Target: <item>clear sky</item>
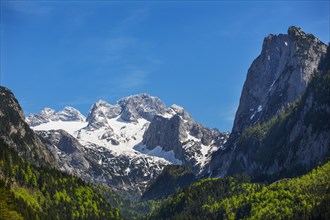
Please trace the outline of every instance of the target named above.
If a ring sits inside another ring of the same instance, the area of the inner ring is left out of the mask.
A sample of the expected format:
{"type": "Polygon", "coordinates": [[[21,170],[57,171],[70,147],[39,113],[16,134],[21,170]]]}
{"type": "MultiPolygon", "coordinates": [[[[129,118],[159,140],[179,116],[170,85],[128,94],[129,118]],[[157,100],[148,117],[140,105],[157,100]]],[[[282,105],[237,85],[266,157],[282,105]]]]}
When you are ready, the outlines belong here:
{"type": "Polygon", "coordinates": [[[161,99],[169,106],[174,103],[183,106],[197,121],[210,128],[216,127],[223,131],[230,131],[247,71],[252,61],[259,55],[264,37],[271,33],[275,34],[286,33],[289,26],[294,25],[302,28],[305,32],[312,33],[325,43],[329,43],[329,1],[189,1],[13,1],[1,1],[1,84],[12,90],[22,105],[25,114],[38,113],[43,107],[50,107],[59,110],[66,106],[73,106],[86,115],[93,103],[101,99],[113,104],[120,98],[133,94],[146,92],[161,99]]]}

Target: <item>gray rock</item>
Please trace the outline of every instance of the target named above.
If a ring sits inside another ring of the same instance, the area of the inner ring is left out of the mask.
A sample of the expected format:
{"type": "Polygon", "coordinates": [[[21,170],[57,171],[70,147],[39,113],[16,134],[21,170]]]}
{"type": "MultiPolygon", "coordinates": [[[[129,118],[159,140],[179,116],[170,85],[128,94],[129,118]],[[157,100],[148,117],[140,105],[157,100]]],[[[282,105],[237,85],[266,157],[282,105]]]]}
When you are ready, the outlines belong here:
{"type": "Polygon", "coordinates": [[[86,120],[85,116],[81,114],[78,110],[72,107],[63,107],[63,110],[57,112],[53,109],[49,108],[45,108],[38,114],[30,114],[27,118],[26,116],[26,121],[29,125],[33,127],[45,123],[52,121],[84,121],[86,120]]]}
{"type": "Polygon", "coordinates": [[[262,48],[261,54],[254,60],[248,71],[246,80],[244,84],[238,109],[236,113],[234,124],[232,132],[232,136],[237,136],[246,128],[252,125],[268,120],[279,112],[285,106],[294,101],[303,94],[310,80],[317,68],[322,56],[326,54],[326,45],[312,35],[306,34],[298,28],[294,27],[289,27],[288,34],[270,35],[265,38],[262,48]]]}
{"type": "Polygon", "coordinates": [[[145,93],[144,94],[140,94],[131,96],[121,99],[118,101],[118,105],[123,109],[121,116],[121,117],[124,121],[131,122],[136,122],[138,118],[143,118],[149,121],[153,119],[154,115],[160,115],[165,113],[167,109],[165,105],[159,98],[151,96],[145,93]]]}
{"type": "Polygon", "coordinates": [[[317,73],[326,74],[329,69],[329,64],[321,72],[318,68],[323,61],[329,60],[330,54],[326,52],[326,46],[312,35],[306,33],[295,27],[290,27],[287,35],[269,35],[265,39],[261,53],[252,64],[248,72],[246,81],[243,88],[239,107],[236,114],[233,130],[225,147],[220,149],[214,154],[209,166],[204,171],[211,176],[219,176],[232,175],[238,173],[246,173],[256,178],[267,177],[272,179],[301,174],[329,156],[330,149],[330,136],[328,123],[330,115],[329,95],[319,94],[322,88],[328,88],[330,83],[321,81],[317,73]],[[323,127],[327,129],[318,129],[323,127]]]}
{"type": "Polygon", "coordinates": [[[147,156],[141,157],[138,156],[134,157],[126,155],[119,155],[113,154],[111,150],[100,146],[94,145],[84,146],[79,143],[76,139],[66,132],[62,130],[51,130],[49,131],[38,131],[37,133],[47,148],[56,158],[57,166],[63,171],[81,178],[87,182],[104,183],[116,190],[130,192],[136,194],[141,193],[146,187],[149,180],[160,174],[162,170],[169,163],[163,162],[154,163],[152,158],[147,156]]]}
{"type": "Polygon", "coordinates": [[[212,131],[195,122],[187,112],[181,107],[176,105],[170,109],[176,114],[170,118],[165,118],[165,117],[156,115],[151,122],[148,128],[144,134],[142,144],[151,150],[158,146],[159,146],[166,151],[173,151],[176,158],[182,161],[183,164],[189,166],[197,176],[200,172],[201,168],[206,164],[202,164],[200,160],[211,155],[211,151],[217,148],[222,147],[228,138],[228,134],[221,133],[217,130],[212,131]],[[202,143],[210,151],[209,155],[204,155],[202,151],[202,143]]]}
{"type": "Polygon", "coordinates": [[[22,109],[14,95],[10,90],[4,87],[0,86],[0,139],[6,143],[12,148],[19,153],[19,155],[30,161],[32,163],[36,165],[41,165],[45,164],[53,166],[55,159],[52,155],[44,146],[40,140],[30,128],[28,124],[25,122],[25,118],[22,109]]]}
{"type": "Polygon", "coordinates": [[[120,106],[116,105],[112,105],[102,100],[100,100],[92,106],[90,110],[86,120],[88,123],[87,128],[91,130],[99,129],[101,128],[105,128],[108,130],[112,130],[110,125],[108,123],[107,119],[111,119],[116,117],[119,116],[122,110],[120,106]]]}

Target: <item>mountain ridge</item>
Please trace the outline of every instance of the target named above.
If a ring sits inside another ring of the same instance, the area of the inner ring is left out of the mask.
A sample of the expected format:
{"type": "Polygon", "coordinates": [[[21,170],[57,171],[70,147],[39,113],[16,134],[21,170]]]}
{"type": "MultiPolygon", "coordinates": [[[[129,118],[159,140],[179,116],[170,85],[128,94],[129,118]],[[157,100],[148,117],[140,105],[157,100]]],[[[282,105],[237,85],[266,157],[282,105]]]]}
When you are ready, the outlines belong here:
{"type": "Polygon", "coordinates": [[[63,120],[56,116],[60,113],[48,110],[50,118],[46,118],[43,111],[38,115],[34,114],[27,117],[27,121],[45,143],[48,148],[54,153],[62,166],[62,170],[76,175],[86,180],[107,184],[114,188],[140,192],[145,189],[149,181],[159,175],[164,167],[170,164],[182,164],[192,168],[195,175],[199,175],[202,167],[207,164],[212,152],[223,145],[228,137],[228,133],[222,133],[215,129],[210,130],[197,123],[183,107],[176,105],[168,107],[158,98],[142,92],[142,94],[133,95],[120,99],[113,105],[101,100],[93,104],[86,118],[85,122],[79,119],[84,117],[81,113],[72,108],[77,115],[82,117],[71,117],[71,120],[63,120]],[[66,140],[68,145],[75,143],[80,144],[66,148],[77,149],[72,152],[63,150],[58,140],[66,140]],[[34,123],[35,118],[43,118],[42,123],[34,123]],[[160,140],[158,135],[163,132],[167,134],[160,140]],[[172,128],[180,124],[180,130],[172,130],[172,128]],[[175,146],[171,144],[172,139],[177,139],[175,146]],[[84,171],[73,171],[79,167],[84,171]],[[164,127],[164,123],[169,123],[170,126],[164,127]],[[66,134],[57,129],[66,130],[66,134]],[[81,164],[75,159],[81,158],[81,164]],[[178,135],[183,136],[177,140],[178,135]],[[96,168],[99,172],[93,172],[96,168]],[[175,123],[171,125],[173,119],[175,123]],[[159,130],[161,126],[163,130],[159,130]]]}
{"type": "MultiPolygon", "coordinates": [[[[268,37],[266,38],[261,54],[252,64],[248,72],[246,81],[243,88],[239,107],[236,114],[233,130],[224,149],[215,153],[208,170],[211,176],[224,176],[242,172],[256,177],[258,176],[270,180],[299,174],[314,167],[318,161],[323,161],[326,157],[328,149],[329,133],[317,131],[310,123],[322,116],[325,120],[320,120],[320,125],[324,126],[329,116],[328,103],[322,102],[328,99],[317,86],[327,92],[327,87],[321,79],[325,80],[330,66],[323,65],[329,58],[329,48],[312,35],[306,34],[298,28],[290,27],[287,35],[277,35],[281,38],[285,37],[292,40],[294,44],[293,51],[285,53],[279,53],[279,58],[272,65],[278,65],[278,60],[284,59],[284,63],[291,62],[291,66],[283,65],[285,69],[280,68],[279,75],[274,84],[269,81],[252,85],[256,88],[260,84],[264,89],[274,93],[270,95],[266,92],[255,92],[255,99],[262,100],[265,96],[268,99],[265,106],[258,105],[257,116],[249,110],[250,106],[257,101],[249,101],[251,98],[251,82],[258,82],[257,74],[271,75],[273,71],[266,68],[270,64],[261,62],[259,57],[266,57],[268,48],[276,48],[277,42],[265,47],[268,43],[268,37]],[[262,72],[260,65],[265,67],[268,71],[262,72]],[[283,93],[289,90],[293,91],[291,95],[283,93]],[[298,78],[290,82],[289,77],[298,78]],[[284,86],[288,88],[284,90],[278,89],[284,86]],[[317,99],[318,96],[322,96],[324,100],[317,99]],[[315,109],[319,109],[322,114],[318,113],[315,109]],[[295,172],[294,167],[300,171],[295,172]],[[288,58],[286,54],[291,54],[288,58]],[[259,69],[255,70],[256,65],[259,69]],[[315,119],[310,120],[311,116],[315,119]]],[[[282,47],[286,47],[283,39],[281,39],[282,47]]]]}

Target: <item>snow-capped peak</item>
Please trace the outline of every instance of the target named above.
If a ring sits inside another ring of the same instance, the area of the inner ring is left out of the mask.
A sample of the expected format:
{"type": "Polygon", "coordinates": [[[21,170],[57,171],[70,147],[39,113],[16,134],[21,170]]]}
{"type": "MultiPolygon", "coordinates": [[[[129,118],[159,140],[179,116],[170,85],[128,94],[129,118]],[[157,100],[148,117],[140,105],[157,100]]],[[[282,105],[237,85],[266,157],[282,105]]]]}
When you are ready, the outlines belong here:
{"type": "Polygon", "coordinates": [[[158,98],[145,93],[142,94],[134,95],[118,100],[118,105],[122,107],[121,119],[128,122],[136,122],[140,118],[146,119],[147,121],[151,121],[154,116],[157,115],[162,115],[166,113],[167,108],[163,102],[158,98]]]}
{"type": "Polygon", "coordinates": [[[192,120],[191,116],[190,115],[183,107],[176,104],[172,104],[170,108],[173,113],[174,111],[174,114],[176,114],[180,116],[181,116],[182,119],[187,120],[192,120]]]}
{"type": "Polygon", "coordinates": [[[50,118],[57,112],[53,109],[49,108],[44,108],[40,113],[39,115],[46,118],[50,118]]]}
{"type": "MultiPolygon", "coordinates": [[[[84,177],[87,172],[89,179],[93,178],[97,182],[106,182],[110,185],[121,188],[121,184],[126,187],[138,186],[141,190],[146,187],[149,180],[159,173],[168,164],[184,164],[192,167],[196,175],[210,159],[210,154],[223,145],[226,136],[218,132],[212,131],[195,122],[183,107],[174,104],[169,108],[158,98],[144,93],[120,99],[114,106],[101,99],[92,105],[86,120],[82,122],[85,118],[81,115],[79,111],[71,107],[66,107],[58,112],[52,109],[47,108],[43,110],[42,114],[29,116],[27,120],[35,131],[49,131],[40,133],[50,137],[51,148],[59,154],[67,156],[61,158],[71,158],[66,152],[62,151],[57,140],[63,133],[55,130],[64,130],[80,143],[82,157],[91,159],[93,166],[97,164],[97,169],[102,171],[102,175],[96,174],[92,168],[87,168],[82,172],[84,177]],[[68,121],[69,119],[78,121],[68,121]]],[[[68,167],[75,167],[75,163],[68,162],[68,167]]]]}
{"type": "Polygon", "coordinates": [[[76,109],[72,107],[66,106],[64,109],[56,113],[57,117],[58,115],[58,120],[63,121],[86,121],[86,117],[83,115],[76,109]]]}
{"type": "Polygon", "coordinates": [[[89,127],[94,129],[98,129],[102,127],[109,127],[108,122],[108,120],[117,117],[121,112],[121,107],[117,105],[112,105],[103,100],[99,100],[99,101],[92,105],[87,118],[88,126],[89,127]]]}
{"type": "Polygon", "coordinates": [[[27,123],[31,126],[35,126],[49,122],[54,121],[77,121],[84,122],[86,119],[84,115],[80,113],[80,111],[72,107],[67,106],[63,108],[63,110],[57,112],[53,109],[49,108],[45,108],[38,114],[31,114],[27,117],[26,118],[27,123]]]}

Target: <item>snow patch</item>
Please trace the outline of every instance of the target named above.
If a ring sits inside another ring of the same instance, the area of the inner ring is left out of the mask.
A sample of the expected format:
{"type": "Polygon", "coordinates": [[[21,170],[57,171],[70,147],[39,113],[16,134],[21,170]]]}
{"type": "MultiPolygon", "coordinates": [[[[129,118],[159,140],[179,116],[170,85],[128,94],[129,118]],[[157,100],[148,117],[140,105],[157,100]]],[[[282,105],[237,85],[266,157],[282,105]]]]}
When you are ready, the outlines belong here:
{"type": "Polygon", "coordinates": [[[276,80],[274,80],[269,89],[268,91],[269,93],[272,89],[276,80]]]}
{"type": "Polygon", "coordinates": [[[257,112],[261,112],[263,108],[261,107],[263,106],[259,105],[257,111],[257,112]]]}
{"type": "Polygon", "coordinates": [[[76,131],[77,131],[87,126],[88,123],[87,122],[75,121],[52,121],[33,127],[31,127],[32,129],[37,131],[44,130],[48,131],[51,130],[57,130],[61,129],[64,130],[70,134],[70,135],[75,136],[76,131]]]}
{"type": "Polygon", "coordinates": [[[172,149],[172,151],[165,151],[159,146],[158,146],[151,150],[149,150],[146,146],[142,145],[138,145],[134,147],[134,149],[142,153],[147,155],[156,157],[165,159],[167,161],[173,164],[180,165],[182,164],[182,161],[175,158],[175,155],[172,149]]]}

